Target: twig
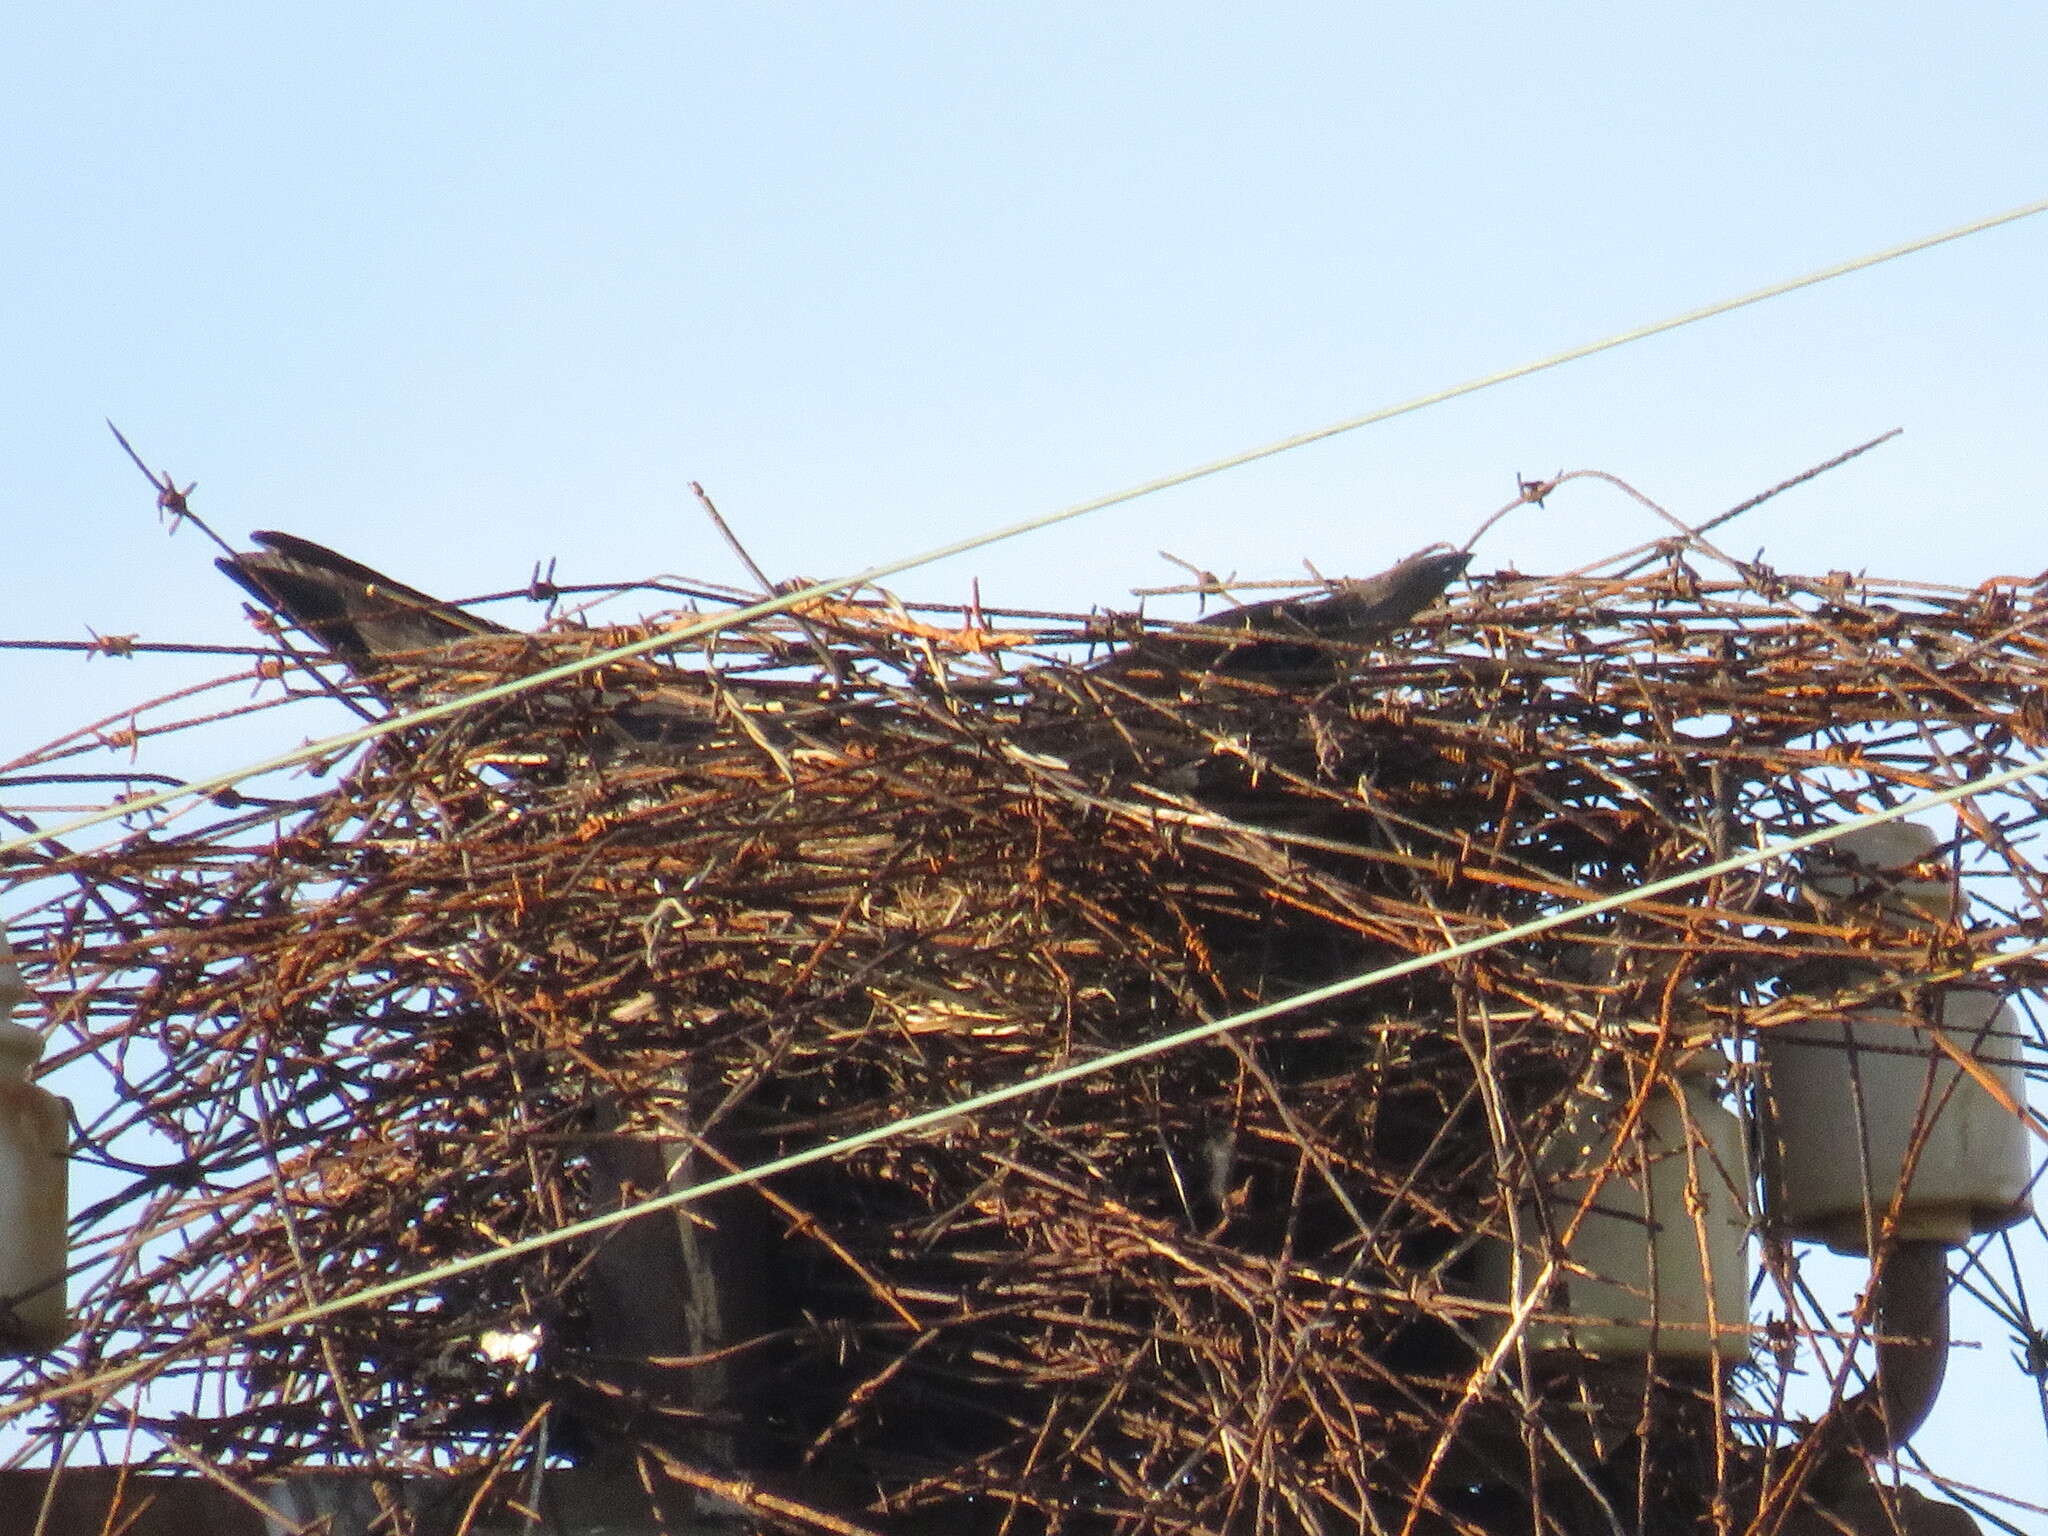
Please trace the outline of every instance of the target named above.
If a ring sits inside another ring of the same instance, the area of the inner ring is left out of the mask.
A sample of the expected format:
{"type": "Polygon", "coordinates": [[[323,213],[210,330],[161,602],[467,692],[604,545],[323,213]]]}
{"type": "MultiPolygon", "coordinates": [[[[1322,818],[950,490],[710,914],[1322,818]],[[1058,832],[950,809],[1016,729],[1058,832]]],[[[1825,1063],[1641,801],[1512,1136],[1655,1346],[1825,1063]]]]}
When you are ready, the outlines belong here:
{"type": "MultiPolygon", "coordinates": [[[[700,484],[692,480],[689,487],[723,539],[759,585],[762,596],[774,595],[779,589],[752,557],[700,484]]],[[[815,628],[799,613],[792,613],[791,618],[805,636],[836,688],[845,686],[846,680],[843,664],[815,628]]]]}

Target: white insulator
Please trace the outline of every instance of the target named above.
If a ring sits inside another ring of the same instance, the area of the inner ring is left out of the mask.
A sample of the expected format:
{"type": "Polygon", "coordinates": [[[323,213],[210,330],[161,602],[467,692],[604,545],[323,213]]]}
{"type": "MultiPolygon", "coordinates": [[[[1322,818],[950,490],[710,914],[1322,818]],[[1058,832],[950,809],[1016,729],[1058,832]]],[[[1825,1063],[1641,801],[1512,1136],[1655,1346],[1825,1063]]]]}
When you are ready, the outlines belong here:
{"type": "Polygon", "coordinates": [[[1565,1349],[1593,1356],[1742,1361],[1749,1357],[1747,1241],[1750,1229],[1747,1144],[1741,1121],[1720,1099],[1711,1066],[1725,1064],[1704,1052],[1695,1067],[1654,1086],[1631,1135],[1617,1138],[1616,1122],[1627,1114],[1628,1099],[1585,1096],[1546,1146],[1539,1162],[1546,1195],[1519,1210],[1520,1262],[1511,1243],[1489,1242],[1481,1250],[1482,1288],[1493,1301],[1512,1305],[1535,1286],[1553,1257],[1552,1283],[1532,1313],[1524,1338],[1534,1350],[1565,1349]]]}
{"type": "Polygon", "coordinates": [[[1953,881],[1930,881],[1930,874],[1937,874],[1942,839],[1932,828],[1915,821],[1895,819],[1846,831],[1800,855],[1807,887],[1831,899],[1883,899],[1902,883],[1946,883],[1953,889],[1953,881]]]}
{"type": "Polygon", "coordinates": [[[1765,1147],[1772,1222],[1789,1236],[1823,1242],[1840,1253],[1866,1253],[1896,1206],[1895,1238],[1957,1244],[2016,1223],[2028,1214],[2033,1144],[2019,1110],[2026,1104],[2025,1039],[2013,1010],[1995,991],[1945,986],[1928,1003],[1943,1037],[1974,1065],[1968,1072],[1936,1042],[1934,1026],[1896,1008],[1867,1007],[1762,1032],[1759,1048],[1770,1112],[1765,1147]]]}
{"type": "Polygon", "coordinates": [[[0,1354],[38,1354],[55,1347],[69,1333],[65,1300],[68,1112],[63,1100],[27,1080],[43,1046],[37,1030],[0,1020],[0,1354]]]}
{"type": "Polygon", "coordinates": [[[0,1020],[7,1019],[17,1005],[30,999],[33,995],[24,982],[5,934],[0,932],[0,1020]]]}

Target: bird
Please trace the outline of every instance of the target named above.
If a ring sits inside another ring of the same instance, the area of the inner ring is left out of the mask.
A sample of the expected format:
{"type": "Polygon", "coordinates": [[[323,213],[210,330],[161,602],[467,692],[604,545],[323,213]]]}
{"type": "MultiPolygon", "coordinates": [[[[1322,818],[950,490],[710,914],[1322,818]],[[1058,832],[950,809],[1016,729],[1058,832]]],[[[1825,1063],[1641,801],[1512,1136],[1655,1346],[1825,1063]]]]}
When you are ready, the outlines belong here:
{"type": "MultiPolygon", "coordinates": [[[[1333,682],[1350,673],[1360,649],[1378,642],[1429,607],[1470,564],[1470,552],[1428,546],[1374,576],[1334,583],[1324,591],[1243,605],[1145,638],[1085,670],[1120,685],[1144,690],[1194,674],[1247,678],[1289,687],[1333,682]]],[[[402,704],[431,696],[431,662],[463,642],[514,635],[519,632],[421,591],[307,538],[264,529],[250,536],[257,549],[220,558],[217,567],[258,602],[286,620],[390,701],[402,704]]],[[[666,681],[604,698],[595,718],[612,745],[667,753],[696,746],[718,733],[706,693],[666,681]]]]}
{"type": "MultiPolygon", "coordinates": [[[[414,674],[394,683],[390,675],[403,663],[430,663],[434,654],[465,641],[515,635],[517,631],[421,591],[313,541],[275,530],[260,530],[250,536],[259,549],[218,558],[216,566],[265,607],[278,614],[387,697],[400,704],[425,697],[432,689],[414,674]]],[[[601,695],[597,721],[613,746],[663,751],[694,746],[717,734],[708,698],[672,683],[662,683],[632,693],[601,695]]]]}
{"type": "Polygon", "coordinates": [[[1385,638],[1434,603],[1471,562],[1471,552],[1430,546],[1369,577],[1338,582],[1323,591],[1243,605],[1145,638],[1094,670],[1119,675],[1156,668],[1293,682],[1331,681],[1347,674],[1358,650],[1385,638]]]}
{"type": "Polygon", "coordinates": [[[502,625],[425,594],[315,542],[287,533],[265,530],[251,536],[260,549],[217,559],[216,566],[266,607],[278,613],[359,674],[370,675],[391,658],[429,651],[462,639],[514,633],[502,625]]]}

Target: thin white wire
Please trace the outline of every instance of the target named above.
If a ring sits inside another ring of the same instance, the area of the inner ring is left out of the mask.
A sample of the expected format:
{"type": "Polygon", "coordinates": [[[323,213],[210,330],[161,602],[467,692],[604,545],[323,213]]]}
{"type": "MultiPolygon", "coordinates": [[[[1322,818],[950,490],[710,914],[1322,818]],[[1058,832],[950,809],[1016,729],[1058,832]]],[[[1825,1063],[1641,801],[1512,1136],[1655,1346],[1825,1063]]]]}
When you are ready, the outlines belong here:
{"type": "Polygon", "coordinates": [[[147,812],[180,799],[208,795],[246,779],[340,751],[406,728],[553,683],[629,658],[680,645],[850,589],[1182,485],[1547,370],[2048,211],[2048,197],[2012,209],[1832,265],[1816,271],[1404,401],[1169,474],[1051,512],[803,588],[443,702],[396,715],[222,773],[131,798],[45,830],[0,840],[0,858],[47,840],[59,840],[108,821],[147,812]]]}

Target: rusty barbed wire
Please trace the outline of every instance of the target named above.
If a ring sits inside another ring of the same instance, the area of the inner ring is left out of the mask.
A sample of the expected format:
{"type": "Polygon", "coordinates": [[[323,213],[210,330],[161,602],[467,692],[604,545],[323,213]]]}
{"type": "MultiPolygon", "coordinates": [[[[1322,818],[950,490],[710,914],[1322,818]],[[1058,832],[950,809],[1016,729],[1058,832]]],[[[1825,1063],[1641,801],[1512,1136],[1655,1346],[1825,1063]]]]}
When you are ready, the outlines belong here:
{"type": "MultiPolygon", "coordinates": [[[[2048,917],[2032,847],[2048,805],[2032,783],[1961,804],[1946,852],[1977,901],[1970,921],[1909,943],[1814,909],[1784,872],[1750,872],[1257,1028],[1252,1034],[716,1200],[707,1212],[449,1279],[422,1295],[191,1356],[256,1317],[545,1231],[616,1203],[1483,932],[1970,778],[2047,746],[2048,609],[2036,582],[1959,590],[1709,563],[1674,540],[1645,567],[1553,577],[1489,573],[1377,646],[1266,645],[1114,613],[1001,615],[864,593],[383,739],[306,777],[277,775],[86,847],[42,845],[18,870],[11,929],[56,1020],[50,1062],[83,1106],[79,1159],[100,1169],[76,1222],[78,1339],[57,1358],[14,1366],[1,1412],[32,1455],[150,1454],[239,1476],[315,1464],[477,1474],[534,1458],[659,1466],[778,1529],[1539,1531],[1586,1521],[1758,1519],[1791,1499],[1789,1372],[1846,1369],[1845,1344],[1779,1261],[1784,1297],[1756,1305],[1757,1361],[1729,1380],[1672,1370],[1601,1406],[1601,1362],[1521,1349],[1474,1270],[1538,1175],[1531,1150],[1589,1091],[1646,1093],[1674,1054],[1839,1007],[1786,979],[1853,948],[1897,998],[1933,966],[2037,988],[2048,917]],[[612,721],[652,699],[674,723],[663,740],[622,740],[612,721]],[[100,1396],[66,1387],[130,1363],[147,1379],[100,1396]]],[[[363,710],[481,687],[654,630],[629,625],[469,640],[349,691],[363,710]]],[[[259,698],[201,717],[143,707],[9,764],[9,778],[61,777],[162,740],[324,696],[272,667],[259,698]]],[[[2014,1258],[1992,1289],[2019,1337],[2037,1334],[2014,1258]]]]}

